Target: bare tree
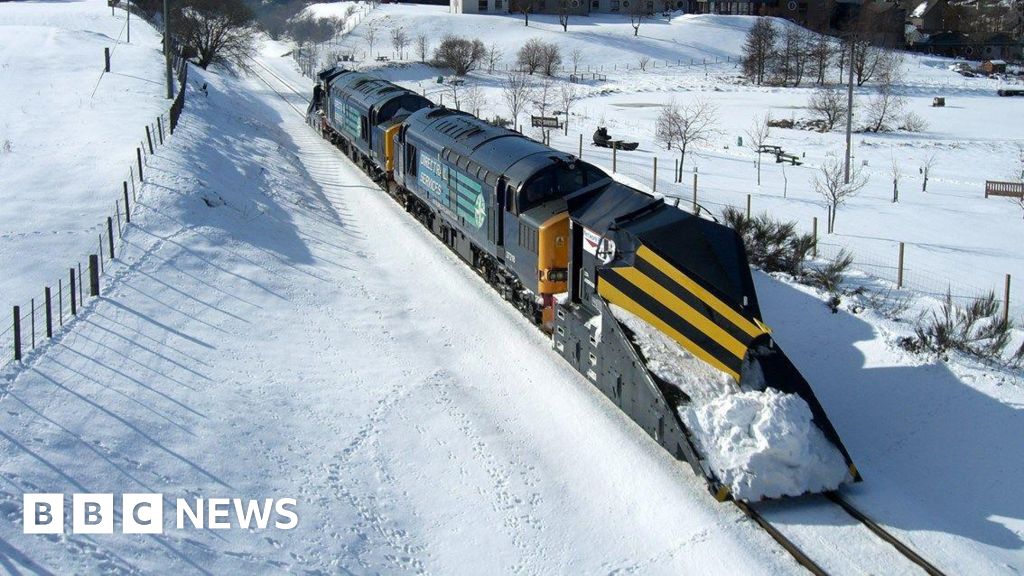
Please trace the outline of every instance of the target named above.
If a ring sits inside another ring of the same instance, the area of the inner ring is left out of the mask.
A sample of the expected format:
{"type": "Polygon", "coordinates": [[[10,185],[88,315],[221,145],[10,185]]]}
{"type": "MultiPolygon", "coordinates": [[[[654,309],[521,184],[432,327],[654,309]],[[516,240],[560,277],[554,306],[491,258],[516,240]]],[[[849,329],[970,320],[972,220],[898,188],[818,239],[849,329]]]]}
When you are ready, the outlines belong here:
{"type": "Polygon", "coordinates": [[[651,56],[644,55],[639,57],[638,62],[638,66],[641,71],[646,71],[647,66],[651,63],[651,56]]]}
{"type": "Polygon", "coordinates": [[[922,192],[927,192],[927,186],[931,170],[935,166],[937,159],[935,154],[930,154],[922,164],[920,171],[923,177],[922,186],[922,192]]]}
{"type": "Polygon", "coordinates": [[[391,42],[398,55],[398,59],[400,60],[404,59],[404,51],[409,43],[409,38],[403,27],[395,25],[390,31],[391,42]]]}
{"type": "MultiPolygon", "coordinates": [[[[544,76],[534,88],[532,92],[534,106],[537,111],[539,116],[548,116],[548,110],[553,108],[553,103],[555,96],[554,84],[552,79],[544,76]]],[[[546,144],[549,142],[549,129],[545,127],[540,129],[542,142],[546,144]]]]}
{"type": "Polygon", "coordinates": [[[244,66],[249,57],[254,53],[257,34],[256,25],[253,13],[241,0],[186,0],[175,3],[175,7],[171,14],[171,25],[180,40],[196,53],[196,63],[203,69],[216,62],[231,62],[244,66]]]}
{"type": "Polygon", "coordinates": [[[892,122],[900,116],[906,102],[905,98],[895,93],[892,86],[887,84],[882,84],[874,95],[868,101],[865,111],[866,131],[877,132],[892,130],[892,122]]]}
{"type": "Polygon", "coordinates": [[[836,52],[836,47],[832,40],[827,36],[823,34],[812,34],[811,38],[808,44],[810,73],[815,78],[815,82],[819,85],[824,85],[826,82],[826,72],[836,52]]]}
{"type": "Polygon", "coordinates": [[[531,97],[532,88],[528,74],[520,70],[514,70],[509,72],[501,81],[502,97],[509,110],[514,128],[517,124],[519,115],[531,97]]]}
{"type": "Polygon", "coordinates": [[[380,25],[379,21],[375,20],[369,20],[363,27],[363,36],[367,44],[369,57],[372,59],[375,44],[380,25]]]}
{"type": "Polygon", "coordinates": [[[568,24],[572,9],[572,0],[557,0],[557,5],[556,9],[560,25],[563,27],[563,31],[567,31],[568,24]]]}
{"type": "Polygon", "coordinates": [[[816,89],[808,101],[808,108],[814,118],[823,122],[825,131],[830,131],[834,129],[835,125],[845,120],[847,111],[847,96],[841,88],[823,86],[816,89]]]}
{"type": "Polygon", "coordinates": [[[566,135],[568,130],[568,121],[571,109],[582,96],[580,91],[576,84],[570,83],[563,83],[560,87],[560,102],[565,115],[564,126],[566,135]]]}
{"type": "Polygon", "coordinates": [[[486,49],[479,39],[469,39],[451,35],[446,35],[436,50],[434,56],[435,63],[440,66],[451,68],[456,75],[463,76],[467,74],[478,66],[484,58],[486,49]]]}
{"type": "Polygon", "coordinates": [[[804,29],[796,26],[786,26],[782,34],[780,42],[771,66],[774,83],[783,86],[799,86],[802,80],[807,60],[808,50],[806,44],[804,29]]]}
{"type": "Polygon", "coordinates": [[[426,34],[421,33],[416,36],[416,46],[419,57],[421,63],[425,62],[429,53],[430,43],[426,34]]]}
{"type": "Polygon", "coordinates": [[[573,74],[578,73],[578,69],[582,61],[583,57],[583,53],[581,49],[575,47],[570,54],[570,59],[573,65],[573,74]]]}
{"type": "Polygon", "coordinates": [[[680,153],[679,169],[676,175],[678,181],[681,177],[686,153],[692,146],[708,142],[717,131],[715,127],[717,122],[717,108],[706,99],[698,99],[690,103],[681,106],[674,101],[664,107],[658,117],[656,124],[656,135],[659,141],[666,143],[669,148],[675,147],[680,153]]]}
{"type": "Polygon", "coordinates": [[[528,74],[533,74],[542,67],[544,56],[544,42],[538,38],[532,38],[519,48],[517,55],[517,65],[528,74]]]}
{"type": "Polygon", "coordinates": [[[485,56],[488,68],[488,73],[493,73],[496,66],[503,56],[503,51],[498,44],[492,42],[487,49],[486,56],[485,56]]]}
{"type": "Polygon", "coordinates": [[[524,18],[524,25],[528,27],[529,25],[529,13],[536,11],[538,5],[541,0],[510,0],[509,7],[510,12],[523,14],[524,18]]]}
{"type": "Polygon", "coordinates": [[[845,182],[844,173],[844,162],[835,155],[830,153],[813,177],[813,185],[815,190],[825,201],[830,211],[830,217],[828,223],[828,234],[833,232],[838,209],[850,199],[858,194],[866,186],[868,177],[859,166],[851,166],[849,181],[845,182]]]}
{"type": "Polygon", "coordinates": [[[633,0],[629,8],[631,24],[634,30],[634,36],[638,36],[639,29],[642,23],[650,14],[646,7],[646,2],[643,0],[633,0]]]}
{"type": "Polygon", "coordinates": [[[894,155],[893,157],[892,155],[890,167],[890,175],[892,176],[893,186],[893,193],[892,202],[897,203],[899,199],[899,184],[902,178],[902,174],[898,163],[894,155]]]}
{"type": "Polygon", "coordinates": [[[548,42],[543,44],[541,53],[542,57],[541,64],[545,75],[551,77],[557,72],[562,62],[560,50],[557,44],[548,42]]]}
{"type": "Polygon", "coordinates": [[[771,116],[769,112],[762,116],[755,116],[753,123],[746,133],[748,138],[748,144],[754,151],[757,155],[757,185],[761,186],[761,177],[762,147],[767,144],[770,134],[771,127],[770,126],[771,116]]]}
{"type": "Polygon", "coordinates": [[[747,78],[759,85],[764,82],[766,71],[775,51],[775,44],[778,33],[770,18],[760,17],[749,30],[744,43],[742,63],[744,73],[747,78]]]}
{"type": "Polygon", "coordinates": [[[465,110],[477,116],[480,116],[480,109],[486,101],[484,93],[480,86],[476,84],[472,84],[465,87],[462,91],[462,102],[465,106],[465,110]]]}
{"type": "MultiPolygon", "coordinates": [[[[444,86],[445,90],[450,97],[455,109],[457,110],[461,110],[460,97],[462,90],[462,82],[449,82],[444,86]]],[[[443,98],[442,103],[443,105],[443,98]]]]}

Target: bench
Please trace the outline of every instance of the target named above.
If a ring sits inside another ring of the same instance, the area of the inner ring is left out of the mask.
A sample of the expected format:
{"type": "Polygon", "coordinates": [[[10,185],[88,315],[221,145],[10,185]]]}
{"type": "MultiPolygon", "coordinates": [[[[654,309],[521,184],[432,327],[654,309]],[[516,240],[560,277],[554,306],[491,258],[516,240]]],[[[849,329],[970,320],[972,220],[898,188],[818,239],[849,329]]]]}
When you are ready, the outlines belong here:
{"type": "Polygon", "coordinates": [[[787,154],[781,152],[776,154],[776,163],[790,162],[793,166],[802,165],[799,157],[792,154],[787,154]]]}
{"type": "Polygon", "coordinates": [[[556,117],[531,116],[531,126],[533,127],[548,128],[559,129],[563,126],[556,117]]]}
{"type": "Polygon", "coordinates": [[[389,57],[384,55],[383,55],[376,57],[376,61],[381,62],[385,62],[389,61],[389,57]]]}
{"type": "Polygon", "coordinates": [[[781,154],[782,150],[780,146],[770,145],[761,145],[758,149],[758,154],[767,153],[777,155],[781,154]]]}
{"type": "Polygon", "coordinates": [[[986,181],[985,194],[986,199],[992,196],[1001,197],[1024,198],[1024,182],[986,181]]]}
{"type": "Polygon", "coordinates": [[[580,83],[586,80],[605,81],[607,80],[607,76],[603,74],[595,73],[587,72],[589,73],[575,73],[570,75],[569,79],[571,83],[580,83]]]}

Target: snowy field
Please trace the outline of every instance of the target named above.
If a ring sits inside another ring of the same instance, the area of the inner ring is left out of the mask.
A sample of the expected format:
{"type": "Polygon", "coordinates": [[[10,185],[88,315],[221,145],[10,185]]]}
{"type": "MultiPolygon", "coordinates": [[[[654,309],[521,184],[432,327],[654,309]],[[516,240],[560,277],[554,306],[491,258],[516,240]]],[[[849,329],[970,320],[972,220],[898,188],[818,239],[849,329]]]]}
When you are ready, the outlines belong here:
{"type": "MultiPolygon", "coordinates": [[[[772,129],[769,142],[802,159],[803,166],[778,165],[767,154],[762,161],[762,185],[758,187],[754,151],[736,143],[741,136],[746,142],[755,117],[770,114],[775,119],[811,118],[806,106],[814,87],[787,88],[755,87],[741,84],[736,64],[751,17],[681,16],[644,21],[636,38],[626,16],[573,17],[564,33],[555,16],[533,15],[528,29],[518,15],[453,15],[445,7],[383,5],[365,18],[351,33],[324,46],[323,52],[367,55],[366,25],[376,20],[378,31],[373,53],[395,57],[388,30],[400,25],[411,38],[425,33],[435,46],[444,33],[454,33],[499,46],[503,53],[501,67],[514,64],[515,52],[525,39],[538,38],[557,43],[563,52],[563,82],[574,50],[581,50],[580,72],[600,70],[608,79],[581,84],[584,97],[572,108],[567,135],[553,134],[553,146],[576,153],[581,132],[584,143],[583,157],[611,170],[611,151],[590,145],[596,126],[607,126],[613,137],[641,142],[638,151],[618,154],[618,173],[650,187],[654,155],[659,158],[659,192],[684,197],[684,204],[692,198],[692,172],[699,171],[699,202],[717,214],[727,204],[745,209],[748,193],[754,210],[797,222],[808,233],[816,216],[823,234],[827,206],[811,185],[815,171],[828,154],[843,155],[844,135],[840,129],[826,134],[806,130],[772,129]],[[702,97],[718,108],[717,135],[686,158],[683,185],[672,185],[671,174],[678,152],[665,150],[654,138],[655,120],[663,105],[673,100],[683,105],[702,97]],[[646,72],[638,70],[640,57],[653,58],[646,72]]],[[[981,78],[966,79],[948,69],[952,60],[907,54],[898,93],[907,98],[907,111],[915,112],[929,124],[924,133],[854,134],[854,161],[871,177],[867,188],[839,211],[835,233],[822,239],[824,253],[830,255],[845,247],[853,252],[862,270],[895,282],[899,241],[906,243],[905,283],[910,287],[938,298],[948,290],[965,301],[992,289],[1001,298],[1006,273],[1023,280],[1011,283],[1011,302],[1015,318],[1024,320],[1024,255],[1016,248],[1024,242],[1024,210],[1008,199],[984,199],[985,180],[1018,180],[1024,167],[1024,99],[995,96],[1003,81],[981,78]],[[893,205],[891,165],[895,160],[901,173],[900,202],[893,205]],[[927,193],[922,193],[922,167],[932,159],[927,193]],[[946,108],[931,107],[934,96],[946,97],[946,108]]],[[[409,48],[405,63],[382,67],[380,74],[453,106],[452,92],[436,82],[439,70],[418,64],[414,49],[409,48]]],[[[479,86],[483,95],[476,107],[483,117],[510,117],[499,88],[504,72],[477,71],[472,72],[466,84],[479,86]]],[[[311,6],[311,13],[326,16],[343,15],[347,2],[311,6]]],[[[857,88],[858,107],[871,96],[874,85],[857,88]]],[[[540,136],[529,124],[529,109],[517,119],[530,135],[540,136]]],[[[368,68],[383,66],[369,59],[358,65],[368,68]]],[[[838,69],[833,67],[829,79],[837,81],[838,69]]]]}
{"type": "Polygon", "coordinates": [[[103,0],[70,2],[8,2],[0,5],[0,212],[0,301],[9,315],[11,304],[27,305],[30,298],[40,299],[44,286],[66,276],[68,266],[95,251],[104,218],[115,213],[115,204],[147,125],[169,109],[164,84],[160,34],[133,15],[130,45],[127,41],[125,10],[117,10],[114,16],[103,0]],[[112,50],[112,72],[104,75],[104,47],[112,50]]]}
{"type": "MultiPolygon", "coordinates": [[[[715,503],[687,465],[674,461],[550,349],[551,344],[302,121],[303,98],[278,85],[286,99],[256,78],[193,70],[182,127],[155,157],[118,265],[107,269],[104,297],[95,301],[53,342],[0,372],[0,567],[11,573],[484,573],[799,574],[803,569],[734,507],[715,503]],[[204,497],[297,498],[300,523],[295,530],[168,531],[166,535],[22,535],[22,492],[162,492],[166,499],[204,497]],[[196,88],[209,82],[208,98],[196,88]]],[[[892,343],[909,328],[872,312],[831,314],[814,290],[755,273],[761,309],[779,342],[811,383],[866,481],[845,492],[857,505],[949,574],[1018,574],[1024,570],[1024,509],[1015,496],[1023,489],[1024,390],[1004,374],[962,362],[941,363],[906,354],[892,343]]],[[[851,519],[808,502],[771,505],[764,514],[836,574],[914,574],[905,561],[858,529],[851,519]]],[[[721,179],[721,199],[728,199],[729,177],[754,179],[740,150],[708,149],[700,157],[701,174],[721,179]]],[[[296,89],[309,89],[284,46],[268,42],[260,60],[296,89]]],[[[931,204],[932,192],[906,211],[947,218],[979,234],[991,234],[962,210],[931,204]]],[[[591,98],[579,107],[596,110],[612,101],[661,102],[674,84],[649,95],[631,95],[624,75],[621,93],[591,98]]],[[[839,229],[879,226],[852,205],[839,216],[839,229]]],[[[733,19],[685,19],[696,43],[699,27],[728,30],[733,19]]],[[[425,86],[430,70],[412,65],[394,72],[425,86]]],[[[749,123],[755,93],[737,87],[729,96],[750,98],[737,127],[749,123]]],[[[967,234],[946,237],[960,269],[967,234]]],[[[677,69],[679,86],[708,81],[677,69]]],[[[729,44],[709,31],[699,41],[709,46],[729,44]]],[[[938,169],[956,193],[955,169],[938,169]]],[[[647,108],[626,108],[639,127],[647,108]]],[[[943,72],[934,67],[919,73],[939,83],[943,72]]],[[[398,7],[382,6],[373,17],[393,16],[398,7]]],[[[976,141],[1004,153],[979,131],[976,141]]],[[[795,144],[810,133],[784,132],[795,144]]],[[[1000,203],[1008,221],[1021,216],[1000,203]]]]}

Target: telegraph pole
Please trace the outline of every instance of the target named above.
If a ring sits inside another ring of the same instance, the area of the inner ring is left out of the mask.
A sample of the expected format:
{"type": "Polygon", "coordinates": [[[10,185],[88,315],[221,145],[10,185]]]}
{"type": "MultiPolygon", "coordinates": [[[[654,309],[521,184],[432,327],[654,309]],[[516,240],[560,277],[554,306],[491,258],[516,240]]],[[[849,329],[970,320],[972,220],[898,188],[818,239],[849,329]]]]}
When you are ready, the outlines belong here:
{"type": "Polygon", "coordinates": [[[850,183],[851,157],[852,129],[853,107],[853,88],[854,70],[855,48],[855,36],[850,35],[850,42],[849,72],[848,81],[848,101],[846,133],[845,167],[844,174],[844,183],[850,183]]]}
{"type": "Polygon", "coordinates": [[[166,87],[168,99],[173,99],[174,95],[172,71],[171,49],[169,27],[169,0],[164,0],[163,5],[164,33],[164,50],[166,70],[166,87]]]}
{"type": "Polygon", "coordinates": [[[130,0],[126,1],[126,17],[127,37],[126,42],[130,44],[131,31],[130,26],[130,0]]]}

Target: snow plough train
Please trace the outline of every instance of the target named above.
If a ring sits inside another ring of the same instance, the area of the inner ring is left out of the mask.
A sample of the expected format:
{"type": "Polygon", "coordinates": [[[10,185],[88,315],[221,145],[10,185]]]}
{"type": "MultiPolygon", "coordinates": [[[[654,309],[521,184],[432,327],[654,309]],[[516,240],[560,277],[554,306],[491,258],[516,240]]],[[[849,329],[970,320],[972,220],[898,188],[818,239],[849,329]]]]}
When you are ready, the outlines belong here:
{"type": "Polygon", "coordinates": [[[753,501],[831,490],[861,478],[810,385],[778,346],[762,318],[742,240],[732,229],[669,205],[662,200],[618,182],[594,165],[471,115],[437,105],[421,95],[367,73],[337,67],[320,72],[307,115],[307,121],[337,146],[438,238],[484,278],[501,295],[547,333],[558,353],[672,455],[688,463],[719,500],[753,501]]]}

